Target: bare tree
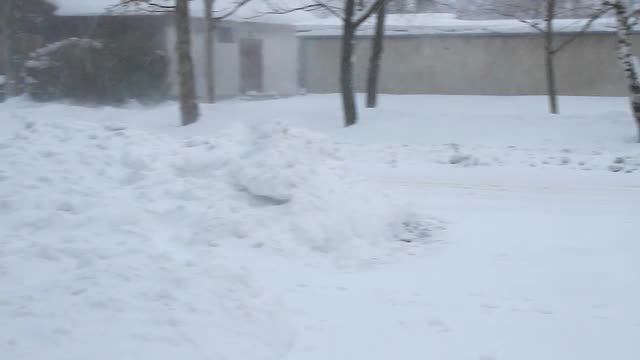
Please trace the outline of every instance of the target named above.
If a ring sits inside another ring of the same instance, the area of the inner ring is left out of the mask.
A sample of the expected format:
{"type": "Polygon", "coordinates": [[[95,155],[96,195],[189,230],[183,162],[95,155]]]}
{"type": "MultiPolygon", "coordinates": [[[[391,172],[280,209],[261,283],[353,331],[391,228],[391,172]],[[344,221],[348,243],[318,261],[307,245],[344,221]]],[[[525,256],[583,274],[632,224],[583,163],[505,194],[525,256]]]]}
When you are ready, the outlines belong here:
{"type": "Polygon", "coordinates": [[[617,47],[617,55],[626,76],[632,113],[638,128],[638,136],[637,141],[640,142],[640,66],[638,62],[638,58],[633,55],[632,50],[631,33],[633,28],[637,21],[640,10],[635,9],[627,2],[623,0],[604,0],[603,5],[611,10],[615,13],[616,25],[617,47]]]}
{"type": "Polygon", "coordinates": [[[353,55],[355,43],[355,33],[357,29],[357,25],[354,21],[355,7],[355,0],[345,0],[345,4],[343,22],[343,28],[340,64],[340,83],[343,106],[343,114],[346,127],[353,125],[357,122],[357,112],[354,92],[353,75],[353,65],[354,60],[353,55]]]}
{"type": "Polygon", "coordinates": [[[189,125],[196,122],[199,116],[199,109],[196,97],[193,63],[191,52],[191,38],[189,9],[188,0],[176,0],[175,7],[176,47],[178,62],[178,72],[180,88],[180,105],[182,125],[189,125]]]}
{"type": "Polygon", "coordinates": [[[384,49],[385,24],[387,4],[383,4],[378,10],[376,16],[376,22],[368,70],[367,79],[367,96],[366,103],[368,108],[372,108],[377,107],[378,101],[379,80],[380,66],[384,49]]]}
{"type": "Polygon", "coordinates": [[[356,31],[368,18],[378,11],[380,7],[384,6],[387,0],[375,0],[366,8],[358,13],[355,8],[355,0],[344,0],[344,6],[342,18],[343,27],[342,38],[342,44],[340,65],[340,83],[343,107],[345,126],[356,125],[358,116],[356,105],[353,81],[353,67],[355,40],[356,31]]]}
{"type": "Polygon", "coordinates": [[[543,35],[544,43],[544,57],[546,86],[550,113],[555,114],[559,113],[558,95],[556,75],[555,56],[582,35],[589,30],[593,23],[608,11],[605,7],[596,8],[580,9],[584,12],[589,11],[589,15],[578,30],[566,36],[562,40],[558,39],[558,32],[555,26],[555,21],[566,13],[577,11],[575,7],[566,7],[565,1],[561,7],[558,0],[535,0],[524,3],[518,0],[511,0],[511,2],[501,3],[500,7],[484,8],[483,11],[492,11],[501,16],[516,19],[543,35]]]}
{"type": "Polygon", "coordinates": [[[554,48],[554,21],[557,9],[557,4],[556,0],[545,0],[544,34],[545,66],[545,70],[547,89],[549,104],[549,111],[553,114],[559,114],[557,95],[556,77],[554,57],[556,52],[554,48]]]}
{"type": "Polygon", "coordinates": [[[214,0],[204,0],[204,16],[206,24],[205,43],[205,73],[207,93],[206,101],[211,104],[215,102],[215,62],[214,64],[215,56],[215,34],[216,20],[213,15],[214,4],[214,0]]]}
{"type": "Polygon", "coordinates": [[[207,92],[206,97],[206,102],[211,104],[215,102],[216,93],[215,86],[215,35],[217,22],[233,15],[252,0],[237,0],[232,4],[231,8],[225,11],[220,15],[214,17],[215,7],[215,0],[204,0],[204,14],[206,30],[204,39],[205,57],[205,75],[207,92]]]}
{"type": "Polygon", "coordinates": [[[115,11],[122,9],[132,8],[136,11],[157,12],[174,12],[176,36],[175,50],[177,55],[177,73],[179,81],[179,96],[181,120],[182,125],[185,126],[196,123],[200,115],[195,86],[194,69],[193,61],[191,53],[191,27],[189,9],[189,0],[178,0],[172,5],[163,0],[156,2],[152,0],[120,0],[119,4],[109,8],[110,10],[115,11]]]}
{"type": "MultiPolygon", "coordinates": [[[[203,0],[203,4],[205,24],[204,48],[205,50],[205,69],[206,95],[204,98],[206,103],[214,103],[216,94],[215,91],[215,40],[216,26],[217,22],[233,15],[252,0],[235,0],[230,3],[228,9],[216,11],[216,0],[203,0]],[[214,16],[215,12],[223,14],[214,16]]],[[[176,6],[172,5],[166,0],[121,0],[119,5],[110,8],[113,10],[120,8],[132,8],[137,11],[159,13],[175,12],[176,6]]]]}
{"type": "MultiPolygon", "coordinates": [[[[427,1],[433,1],[455,10],[458,17],[462,19],[477,20],[500,19],[505,17],[491,9],[506,9],[513,17],[530,18],[532,12],[536,12],[540,15],[544,14],[545,8],[540,0],[459,0],[455,1],[449,0],[424,0],[427,1]]],[[[588,18],[592,13],[592,9],[599,7],[601,0],[556,0],[556,7],[562,10],[557,13],[557,18],[574,19],[579,19],[588,18]]]]}
{"type": "Polygon", "coordinates": [[[385,5],[388,0],[299,0],[303,3],[297,7],[288,7],[270,3],[272,10],[264,14],[284,14],[299,11],[316,11],[320,10],[325,11],[341,20],[342,24],[342,34],[339,77],[341,97],[342,98],[344,122],[346,127],[356,124],[358,116],[356,104],[353,76],[354,55],[356,32],[363,23],[378,11],[380,7],[385,5]]]}

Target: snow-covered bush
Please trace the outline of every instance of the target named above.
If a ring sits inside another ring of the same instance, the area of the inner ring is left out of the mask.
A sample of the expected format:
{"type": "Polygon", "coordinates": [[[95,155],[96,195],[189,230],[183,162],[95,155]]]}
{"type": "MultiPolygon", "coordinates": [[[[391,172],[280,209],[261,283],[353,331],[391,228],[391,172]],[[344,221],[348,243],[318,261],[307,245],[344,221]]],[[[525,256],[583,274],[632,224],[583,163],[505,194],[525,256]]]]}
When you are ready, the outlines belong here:
{"type": "Polygon", "coordinates": [[[62,99],[68,99],[80,101],[98,102],[105,97],[108,86],[107,66],[104,49],[101,43],[90,39],[71,38],[48,45],[33,52],[25,65],[25,70],[28,81],[28,93],[37,101],[48,101],[62,99]]]}
{"type": "Polygon", "coordinates": [[[165,55],[140,45],[140,51],[133,51],[127,43],[120,41],[100,41],[84,38],[69,38],[58,42],[50,44],[31,53],[25,67],[25,73],[28,93],[37,101],[53,101],[63,99],[81,102],[108,104],[122,102],[128,99],[143,101],[153,99],[164,98],[166,91],[165,81],[167,64],[165,55]]]}

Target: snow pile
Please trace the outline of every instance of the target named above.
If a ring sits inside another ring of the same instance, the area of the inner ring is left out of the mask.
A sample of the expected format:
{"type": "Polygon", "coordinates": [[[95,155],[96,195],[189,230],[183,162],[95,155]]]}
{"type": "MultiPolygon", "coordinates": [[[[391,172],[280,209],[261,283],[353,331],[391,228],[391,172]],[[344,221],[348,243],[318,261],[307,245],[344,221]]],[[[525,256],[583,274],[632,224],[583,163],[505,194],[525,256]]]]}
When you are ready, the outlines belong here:
{"type": "MultiPolygon", "coordinates": [[[[295,244],[301,245],[301,250],[310,249],[336,255],[341,258],[358,258],[371,256],[380,245],[388,246],[391,239],[398,239],[402,233],[398,228],[409,214],[399,210],[399,206],[391,201],[384,192],[364,180],[354,177],[345,169],[336,149],[327,138],[307,131],[294,129],[275,123],[231,130],[235,132],[243,132],[249,145],[239,149],[228,169],[231,186],[243,196],[241,203],[244,210],[235,212],[231,216],[231,221],[223,225],[233,224],[231,232],[236,238],[247,238],[257,246],[271,247],[281,252],[297,251],[295,244]],[[266,238],[269,243],[263,244],[266,238]]],[[[215,217],[205,222],[216,228],[220,228],[215,217]]]]}
{"type": "Polygon", "coordinates": [[[252,275],[251,264],[241,259],[264,259],[275,252],[296,261],[295,255],[317,253],[309,249],[330,253],[340,258],[369,257],[383,241],[390,241],[403,222],[385,197],[347,176],[333,150],[322,137],[276,125],[253,128],[242,126],[223,131],[211,138],[195,137],[183,140],[131,130],[120,124],[101,124],[56,119],[12,120],[22,122],[22,128],[0,142],[0,239],[0,317],[0,353],[12,359],[39,359],[45,352],[49,358],[80,359],[179,359],[272,359],[284,355],[292,342],[291,325],[278,299],[262,289],[252,275]]]}
{"type": "Polygon", "coordinates": [[[288,322],[277,300],[262,290],[242,267],[232,269],[216,261],[217,254],[206,247],[188,247],[181,243],[181,235],[187,232],[186,202],[167,192],[173,189],[183,190],[189,183],[177,181],[171,189],[170,171],[162,161],[157,166],[151,162],[167,156],[162,150],[172,151],[168,142],[137,134],[135,141],[129,134],[82,123],[64,123],[47,119],[40,122],[24,122],[24,129],[0,144],[0,161],[5,165],[0,172],[0,283],[1,353],[11,359],[40,359],[45,352],[49,358],[70,359],[172,359],[185,357],[195,359],[223,359],[233,355],[245,358],[268,359],[285,349],[290,339],[288,322]],[[151,188],[155,181],[159,189],[151,188]]]}

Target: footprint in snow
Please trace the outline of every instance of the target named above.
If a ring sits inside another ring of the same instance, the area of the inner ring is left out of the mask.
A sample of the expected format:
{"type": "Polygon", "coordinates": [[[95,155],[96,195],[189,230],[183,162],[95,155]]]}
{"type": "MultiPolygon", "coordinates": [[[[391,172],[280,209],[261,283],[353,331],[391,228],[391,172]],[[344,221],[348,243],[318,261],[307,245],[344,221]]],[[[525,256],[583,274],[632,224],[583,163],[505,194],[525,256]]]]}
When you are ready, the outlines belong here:
{"type": "Polygon", "coordinates": [[[441,320],[437,318],[433,318],[429,320],[427,324],[431,327],[436,329],[440,332],[446,333],[447,332],[451,332],[452,330],[448,325],[441,320]]]}
{"type": "Polygon", "coordinates": [[[490,355],[482,355],[480,356],[479,356],[478,360],[496,360],[498,359],[494,356],[490,355]]]}
{"type": "Polygon", "coordinates": [[[537,308],[539,309],[535,309],[535,313],[536,312],[543,315],[552,315],[553,313],[554,312],[550,309],[542,308],[537,308]]]}
{"type": "Polygon", "coordinates": [[[495,310],[500,308],[500,306],[496,304],[490,303],[486,303],[481,305],[483,308],[490,310],[495,310]]]}

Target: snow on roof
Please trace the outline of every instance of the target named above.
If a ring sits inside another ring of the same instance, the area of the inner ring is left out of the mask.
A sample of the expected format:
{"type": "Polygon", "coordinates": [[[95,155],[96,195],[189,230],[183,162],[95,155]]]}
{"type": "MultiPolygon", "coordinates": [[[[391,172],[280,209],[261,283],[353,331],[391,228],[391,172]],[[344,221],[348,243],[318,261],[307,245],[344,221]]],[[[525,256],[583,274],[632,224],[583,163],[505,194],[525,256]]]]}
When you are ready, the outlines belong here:
{"type": "MultiPolygon", "coordinates": [[[[537,31],[529,25],[515,19],[493,20],[461,20],[456,18],[455,14],[445,13],[426,13],[424,14],[395,14],[387,16],[387,35],[455,34],[512,34],[537,33],[537,31]]],[[[335,17],[329,17],[321,19],[313,19],[297,23],[298,32],[300,36],[337,36],[341,34],[341,21],[335,17]]],[[[588,20],[584,19],[559,19],[554,21],[555,31],[568,33],[580,31],[588,20]]],[[[593,23],[589,30],[593,32],[606,32],[615,30],[615,25],[611,18],[603,18],[593,23]]],[[[359,33],[365,35],[372,33],[374,17],[363,24],[359,33]]],[[[542,25],[542,20],[531,20],[536,21],[542,25]]]]}
{"type": "MultiPolygon", "coordinates": [[[[290,24],[304,22],[313,22],[317,16],[314,14],[302,11],[285,14],[267,14],[274,11],[270,5],[272,1],[262,0],[253,0],[239,10],[233,15],[228,18],[229,20],[277,23],[290,24]]],[[[47,0],[58,7],[56,14],[62,16],[78,16],[101,15],[109,14],[109,9],[120,2],[119,0],[47,0]]],[[[237,0],[216,0],[215,7],[219,14],[224,14],[230,11],[234,6],[237,0]]],[[[203,0],[198,0],[190,2],[190,11],[192,16],[197,17],[201,17],[204,10],[203,0]]],[[[300,1],[298,0],[278,0],[278,4],[283,8],[292,7],[300,1]]],[[[173,0],[156,0],[161,4],[165,3],[169,5],[173,4],[173,0]]],[[[138,14],[150,14],[147,12],[133,12],[138,14]]]]}

